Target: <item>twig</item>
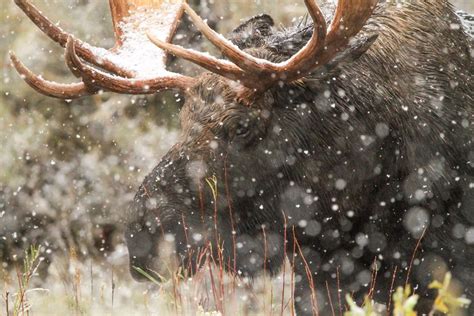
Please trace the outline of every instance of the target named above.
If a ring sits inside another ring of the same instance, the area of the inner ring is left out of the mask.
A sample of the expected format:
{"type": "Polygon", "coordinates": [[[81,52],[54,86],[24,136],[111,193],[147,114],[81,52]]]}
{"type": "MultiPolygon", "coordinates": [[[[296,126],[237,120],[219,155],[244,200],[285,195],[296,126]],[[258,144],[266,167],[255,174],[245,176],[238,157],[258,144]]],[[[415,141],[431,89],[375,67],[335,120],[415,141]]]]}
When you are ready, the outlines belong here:
{"type": "Polygon", "coordinates": [[[7,316],[11,315],[9,313],[9,294],[11,294],[7,291],[6,290],[5,297],[6,314],[7,316]]]}
{"type": "MultiPolygon", "coordinates": [[[[267,242],[265,230],[265,226],[262,225],[263,236],[264,240],[264,250],[263,277],[263,288],[264,286],[263,292],[266,293],[266,272],[267,254],[267,242]]],[[[267,315],[265,298],[264,296],[263,303],[263,310],[265,315],[267,315]]],[[[270,307],[271,309],[271,304],[270,307]]]]}
{"type": "Polygon", "coordinates": [[[305,271],[307,275],[308,281],[310,283],[311,295],[311,299],[312,311],[313,315],[319,316],[319,310],[317,302],[316,292],[314,286],[314,282],[311,270],[305,258],[301,248],[297,240],[297,239],[294,226],[293,227],[293,235],[294,241],[297,247],[305,268],[305,271]]]}
{"type": "MultiPolygon", "coordinates": [[[[280,316],[283,316],[284,310],[284,299],[285,295],[286,269],[286,265],[284,262],[283,266],[282,277],[282,290],[281,305],[281,309],[280,316]]],[[[283,217],[284,221],[284,237],[283,241],[284,245],[284,258],[287,257],[287,221],[286,216],[284,212],[282,212],[283,217]]]]}
{"type": "Polygon", "coordinates": [[[342,308],[341,292],[340,283],[339,266],[337,266],[336,269],[337,288],[338,298],[339,310],[340,316],[342,316],[343,315],[342,308]]]}
{"type": "Polygon", "coordinates": [[[111,275],[111,295],[112,311],[114,307],[114,301],[115,287],[114,274],[114,270],[112,266],[111,275]]]}
{"type": "Polygon", "coordinates": [[[372,270],[371,283],[369,290],[368,296],[371,300],[373,299],[373,295],[375,291],[376,283],[378,273],[377,264],[377,260],[375,256],[374,259],[372,266],[372,270]]]}
{"type": "Polygon", "coordinates": [[[290,280],[291,288],[291,293],[290,297],[292,302],[291,307],[291,315],[293,316],[297,315],[295,313],[295,284],[294,280],[295,272],[295,267],[296,247],[296,241],[297,240],[293,239],[293,243],[292,262],[292,268],[290,280]]]}
{"type": "Polygon", "coordinates": [[[236,248],[236,234],[233,216],[232,200],[228,184],[228,180],[227,159],[227,153],[224,160],[224,180],[227,202],[228,202],[229,214],[232,232],[233,252],[233,286],[235,290],[236,275],[237,271],[236,264],[237,249],[236,248]]]}
{"type": "Polygon", "coordinates": [[[409,267],[407,273],[407,275],[405,283],[405,287],[408,285],[411,272],[411,271],[416,254],[423,238],[427,230],[428,226],[427,224],[422,233],[422,234],[418,240],[416,246],[412,255],[409,267]]]}
{"type": "MultiPolygon", "coordinates": [[[[208,255],[207,260],[208,268],[210,276],[212,293],[213,293],[215,304],[217,310],[220,311],[222,310],[220,304],[221,302],[218,295],[215,282],[214,277],[212,270],[211,262],[209,258],[212,255],[208,255]]],[[[211,250],[210,248],[210,253],[212,253],[212,249],[211,250]]],[[[212,247],[212,245],[211,244],[211,249],[212,247]]]]}
{"type": "Polygon", "coordinates": [[[91,302],[91,306],[92,308],[93,298],[94,300],[93,290],[94,286],[93,279],[93,268],[92,259],[90,262],[90,292],[91,302]]]}
{"type": "Polygon", "coordinates": [[[398,267],[399,266],[395,266],[392,278],[391,286],[390,287],[388,303],[387,308],[387,316],[391,315],[390,314],[391,305],[393,289],[395,281],[397,271],[398,267]]]}
{"type": "Polygon", "coordinates": [[[176,277],[172,272],[171,276],[173,288],[173,294],[174,302],[175,314],[178,315],[178,308],[179,302],[178,304],[179,295],[176,282],[177,282],[176,277]]]}
{"type": "Polygon", "coordinates": [[[328,295],[328,297],[332,313],[333,316],[335,316],[335,312],[333,304],[331,295],[328,283],[326,280],[325,284],[326,282],[326,287],[328,295]]]}
{"type": "MultiPolygon", "coordinates": [[[[186,245],[187,247],[191,245],[189,240],[186,223],[184,214],[182,214],[183,231],[184,231],[186,245]]],[[[187,269],[191,271],[192,274],[192,261],[193,251],[191,247],[189,247],[187,251],[188,253],[188,260],[189,260],[187,269]]],[[[197,272],[197,269],[196,270],[197,272]]]]}

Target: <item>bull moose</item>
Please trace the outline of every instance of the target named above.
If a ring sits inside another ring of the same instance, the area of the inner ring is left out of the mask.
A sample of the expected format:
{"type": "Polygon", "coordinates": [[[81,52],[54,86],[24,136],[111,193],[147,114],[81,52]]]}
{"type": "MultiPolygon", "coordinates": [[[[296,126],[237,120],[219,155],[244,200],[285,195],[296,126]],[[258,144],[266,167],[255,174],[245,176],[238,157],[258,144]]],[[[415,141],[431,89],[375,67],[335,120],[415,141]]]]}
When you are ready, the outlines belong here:
{"type": "Polygon", "coordinates": [[[448,0],[392,1],[362,0],[339,0],[332,16],[327,18],[314,0],[304,0],[311,21],[283,29],[276,28],[270,15],[258,15],[241,24],[226,39],[212,29],[184,1],[110,1],[117,41],[115,47],[107,51],[84,43],[54,25],[26,0],[15,0],[19,7],[51,38],[66,48],[66,64],[81,81],[73,84],[62,84],[45,80],[31,72],[12,53],[11,58],[16,69],[33,88],[48,96],[70,99],[106,91],[129,94],[150,94],[167,89],[179,89],[187,99],[180,112],[181,136],[141,185],[128,212],[126,235],[132,275],[137,279],[144,279],[136,267],[152,273],[162,271],[163,248],[171,248],[178,264],[192,274],[200,267],[196,256],[205,248],[230,272],[253,278],[265,269],[274,274],[278,272],[288,253],[296,276],[294,285],[296,314],[329,313],[329,297],[339,289],[360,298],[368,291],[371,270],[376,266],[378,277],[372,286],[372,297],[385,302],[393,285],[412,284],[422,296],[419,309],[425,311],[433,293],[427,289],[429,282],[449,271],[460,281],[459,294],[474,300],[474,79],[474,45],[448,0]],[[224,56],[219,58],[171,43],[178,22],[185,11],[198,29],[224,56]],[[194,78],[165,70],[167,53],[204,67],[207,71],[194,78]],[[143,15],[142,23],[132,23],[137,14],[143,15]],[[326,286],[329,291],[317,291],[316,303],[314,290],[326,286]]]}

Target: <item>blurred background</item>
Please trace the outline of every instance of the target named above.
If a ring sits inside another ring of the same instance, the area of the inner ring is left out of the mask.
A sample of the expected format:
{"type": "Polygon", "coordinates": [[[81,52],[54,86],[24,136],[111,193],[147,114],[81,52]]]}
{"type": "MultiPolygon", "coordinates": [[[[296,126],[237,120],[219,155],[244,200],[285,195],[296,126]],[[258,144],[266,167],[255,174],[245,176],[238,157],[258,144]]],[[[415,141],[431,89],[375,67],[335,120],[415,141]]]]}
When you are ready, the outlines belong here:
{"type": "MultiPolygon", "coordinates": [[[[41,252],[45,260],[38,272],[44,279],[51,272],[49,268],[55,256],[70,258],[72,248],[76,259],[86,258],[113,265],[117,271],[125,271],[127,263],[126,250],[122,243],[121,223],[127,206],[142,180],[174,142],[177,134],[177,114],[181,100],[171,92],[148,97],[122,96],[108,93],[69,102],[48,98],[37,93],[24,83],[9,65],[8,50],[14,50],[25,64],[44,77],[62,82],[73,82],[74,79],[63,63],[63,50],[42,34],[14,4],[13,0],[2,0],[0,7],[0,179],[0,274],[7,288],[11,281],[8,276],[13,264],[24,257],[24,249],[31,244],[42,245],[41,252]]],[[[107,1],[71,0],[34,0],[35,4],[64,29],[93,45],[108,47],[113,46],[113,36],[107,1]]],[[[265,12],[270,13],[277,22],[288,25],[295,18],[304,13],[303,1],[287,0],[258,0],[252,1],[211,0],[207,1],[190,1],[197,9],[224,33],[236,26],[242,18],[265,12]]],[[[457,9],[474,12],[474,0],[458,0],[453,2],[457,9]]],[[[199,37],[189,36],[182,41],[187,45],[200,46],[199,37]]]]}

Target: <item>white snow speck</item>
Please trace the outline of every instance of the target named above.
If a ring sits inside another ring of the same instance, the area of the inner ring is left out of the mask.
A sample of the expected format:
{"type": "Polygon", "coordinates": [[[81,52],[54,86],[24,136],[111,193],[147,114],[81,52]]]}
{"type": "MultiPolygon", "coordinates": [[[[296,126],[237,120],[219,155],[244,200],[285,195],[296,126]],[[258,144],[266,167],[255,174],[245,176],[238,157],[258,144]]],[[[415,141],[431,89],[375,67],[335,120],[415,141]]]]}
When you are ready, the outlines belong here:
{"type": "Polygon", "coordinates": [[[474,227],[470,227],[472,228],[468,229],[465,235],[465,239],[468,245],[469,244],[474,244],[474,227]]]}

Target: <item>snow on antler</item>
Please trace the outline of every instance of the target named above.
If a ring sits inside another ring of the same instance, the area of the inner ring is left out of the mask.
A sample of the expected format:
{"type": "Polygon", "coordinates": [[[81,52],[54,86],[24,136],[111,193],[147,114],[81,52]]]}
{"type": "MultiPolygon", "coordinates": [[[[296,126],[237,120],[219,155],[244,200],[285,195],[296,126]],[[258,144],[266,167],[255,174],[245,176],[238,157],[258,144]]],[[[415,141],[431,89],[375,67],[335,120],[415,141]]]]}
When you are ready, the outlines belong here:
{"type": "Polygon", "coordinates": [[[82,83],[64,84],[48,81],[30,71],[12,52],[11,59],[14,66],[28,84],[41,93],[54,97],[70,99],[92,94],[105,90],[120,93],[143,94],[154,93],[159,90],[170,89],[185,89],[193,83],[194,79],[178,74],[166,71],[166,53],[148,41],[147,34],[151,32],[157,37],[166,42],[171,41],[183,11],[184,0],[110,0],[110,4],[116,37],[116,46],[109,50],[92,46],[76,39],[70,34],[60,29],[27,0],[14,0],[21,10],[47,35],[66,49],[66,62],[73,74],[82,79],[82,83]]]}
{"type": "Polygon", "coordinates": [[[181,2],[163,2],[159,8],[151,7],[141,7],[134,11],[128,16],[124,17],[118,24],[120,31],[120,45],[115,49],[110,51],[102,48],[90,47],[99,58],[106,59],[120,67],[134,73],[134,77],[142,79],[171,74],[166,69],[165,65],[166,61],[166,53],[151,43],[146,34],[151,33],[160,40],[168,42],[172,38],[176,24],[175,21],[177,16],[181,14],[181,2]]]}

